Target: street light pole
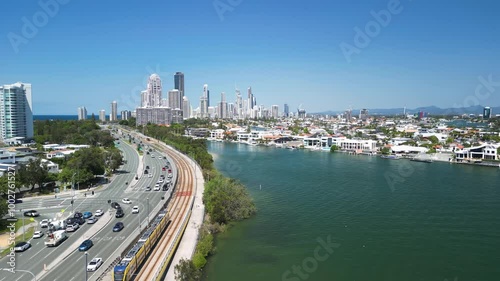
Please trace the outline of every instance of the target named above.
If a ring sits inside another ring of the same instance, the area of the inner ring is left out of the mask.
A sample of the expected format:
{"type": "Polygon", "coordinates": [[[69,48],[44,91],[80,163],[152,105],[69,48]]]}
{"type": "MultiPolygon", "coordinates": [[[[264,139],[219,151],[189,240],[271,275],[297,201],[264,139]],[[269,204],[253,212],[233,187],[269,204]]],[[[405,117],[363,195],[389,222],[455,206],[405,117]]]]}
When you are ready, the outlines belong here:
{"type": "Polygon", "coordinates": [[[87,266],[87,260],[88,252],[85,252],[85,264],[84,268],[85,272],[85,281],[88,281],[88,277],[87,266]]]}
{"type": "Polygon", "coordinates": [[[23,241],[25,241],[25,225],[24,218],[22,218],[23,226],[23,241]]]}

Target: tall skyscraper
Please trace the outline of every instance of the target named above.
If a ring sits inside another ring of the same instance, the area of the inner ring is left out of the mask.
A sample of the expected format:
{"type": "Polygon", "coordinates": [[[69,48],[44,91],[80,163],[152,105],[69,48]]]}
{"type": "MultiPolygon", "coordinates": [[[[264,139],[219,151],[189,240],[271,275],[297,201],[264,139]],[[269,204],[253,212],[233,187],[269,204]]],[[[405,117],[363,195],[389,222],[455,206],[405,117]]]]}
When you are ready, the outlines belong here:
{"type": "Polygon", "coordinates": [[[288,104],[284,104],[284,117],[289,117],[289,106],[288,104]]]}
{"type": "Polygon", "coordinates": [[[483,119],[490,119],[492,115],[491,108],[489,107],[484,107],[483,112],[483,119]]]}
{"type": "Polygon", "coordinates": [[[182,98],[181,93],[179,90],[175,89],[168,91],[168,106],[172,109],[178,109],[182,110],[182,98]]]}
{"type": "Polygon", "coordinates": [[[227,113],[227,106],[225,94],[223,91],[221,94],[221,101],[219,105],[219,118],[226,119],[228,114],[227,113]]]}
{"type": "Polygon", "coordinates": [[[184,74],[181,72],[176,72],[174,76],[174,89],[175,89],[179,90],[181,94],[181,98],[184,97],[185,93],[184,88],[184,74]]]}
{"type": "Polygon", "coordinates": [[[149,100],[148,92],[147,90],[143,90],[142,92],[141,90],[141,106],[139,107],[146,107],[148,106],[149,100]]]}
{"type": "Polygon", "coordinates": [[[236,99],[234,113],[235,117],[240,118],[244,117],[242,115],[243,102],[241,94],[239,90],[237,89],[235,90],[236,94],[236,99]]]}
{"type": "Polygon", "coordinates": [[[368,119],[369,115],[369,113],[368,109],[362,109],[361,111],[360,109],[359,119],[363,121],[366,121],[368,119]]]}
{"type": "Polygon", "coordinates": [[[200,112],[201,118],[207,118],[208,116],[209,98],[209,93],[208,86],[206,83],[203,87],[203,93],[200,99],[200,112]]]}
{"type": "Polygon", "coordinates": [[[131,115],[131,111],[127,110],[123,110],[125,111],[121,111],[121,120],[126,120],[130,119],[131,115]]]}
{"type": "Polygon", "coordinates": [[[250,86],[247,90],[247,98],[248,100],[247,104],[248,106],[247,111],[250,115],[251,110],[252,111],[255,104],[254,103],[254,99],[251,87],[250,86]]]}
{"type": "Polygon", "coordinates": [[[33,128],[33,118],[32,99],[31,84],[27,83],[17,82],[16,84],[0,86],[0,123],[1,139],[7,139],[17,137],[22,137],[26,139],[32,139],[34,135],[33,128]]]}
{"type": "Polygon", "coordinates": [[[277,119],[279,116],[279,109],[278,105],[272,105],[271,113],[271,117],[275,119],[277,119]]]}
{"type": "Polygon", "coordinates": [[[162,83],[160,77],[156,74],[152,74],[149,78],[147,87],[147,91],[146,104],[142,107],[161,107],[162,93],[162,83]]]}
{"type": "Polygon", "coordinates": [[[99,120],[102,122],[106,122],[106,116],[104,108],[103,110],[100,110],[99,113],[99,120]]]}
{"type": "Polygon", "coordinates": [[[113,122],[118,121],[117,114],[118,113],[117,108],[117,102],[115,101],[114,100],[111,104],[111,109],[110,122],[113,122]]]}

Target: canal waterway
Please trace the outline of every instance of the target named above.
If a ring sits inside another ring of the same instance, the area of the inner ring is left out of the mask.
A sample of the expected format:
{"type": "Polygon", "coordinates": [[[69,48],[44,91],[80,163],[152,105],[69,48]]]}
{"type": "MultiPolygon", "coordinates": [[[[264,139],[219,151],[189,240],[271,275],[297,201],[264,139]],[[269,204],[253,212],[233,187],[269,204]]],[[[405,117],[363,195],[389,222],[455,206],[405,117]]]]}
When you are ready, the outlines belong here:
{"type": "Polygon", "coordinates": [[[303,150],[289,150],[239,144],[211,142],[208,147],[214,158],[216,167],[227,176],[238,179],[246,185],[258,208],[258,215],[239,224],[217,237],[217,254],[210,258],[206,268],[205,281],[306,280],[371,281],[463,281],[494,281],[500,279],[500,169],[437,162],[429,163],[382,159],[377,157],[303,150]]]}

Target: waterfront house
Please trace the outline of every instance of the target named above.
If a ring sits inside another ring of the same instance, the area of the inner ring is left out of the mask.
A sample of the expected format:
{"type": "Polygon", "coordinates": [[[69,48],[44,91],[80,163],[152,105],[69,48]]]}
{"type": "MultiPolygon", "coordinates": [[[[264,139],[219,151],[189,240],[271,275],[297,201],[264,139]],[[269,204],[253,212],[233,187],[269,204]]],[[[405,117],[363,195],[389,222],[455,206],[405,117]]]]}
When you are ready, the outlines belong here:
{"type": "Polygon", "coordinates": [[[500,146],[500,144],[483,144],[478,146],[460,149],[455,149],[454,153],[456,158],[456,162],[466,162],[481,160],[498,160],[498,155],[497,150],[500,146]]]}

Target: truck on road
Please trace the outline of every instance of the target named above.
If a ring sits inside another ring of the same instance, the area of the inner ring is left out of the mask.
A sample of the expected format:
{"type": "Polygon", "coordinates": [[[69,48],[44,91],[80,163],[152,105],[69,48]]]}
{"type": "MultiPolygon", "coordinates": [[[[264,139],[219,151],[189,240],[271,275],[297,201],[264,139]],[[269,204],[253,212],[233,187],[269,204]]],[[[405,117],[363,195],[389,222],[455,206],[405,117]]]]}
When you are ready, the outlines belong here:
{"type": "Polygon", "coordinates": [[[57,230],[59,231],[55,231],[49,234],[48,235],[47,241],[45,241],[45,245],[48,247],[55,247],[62,243],[62,242],[68,238],[68,237],[65,230],[57,230]]]}

